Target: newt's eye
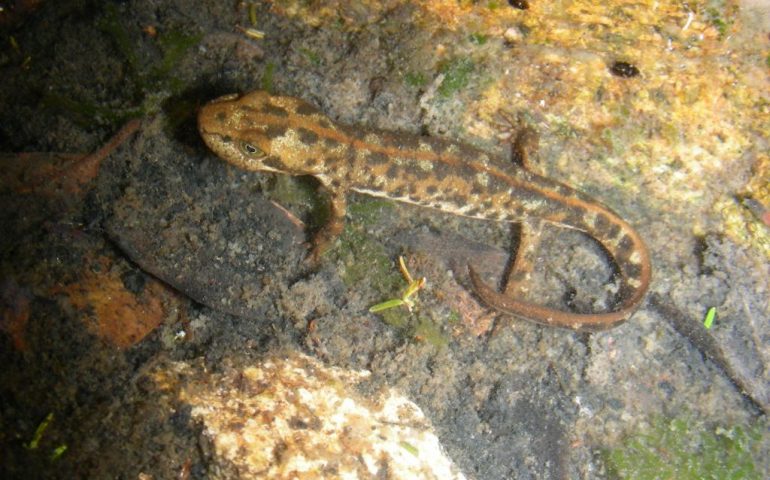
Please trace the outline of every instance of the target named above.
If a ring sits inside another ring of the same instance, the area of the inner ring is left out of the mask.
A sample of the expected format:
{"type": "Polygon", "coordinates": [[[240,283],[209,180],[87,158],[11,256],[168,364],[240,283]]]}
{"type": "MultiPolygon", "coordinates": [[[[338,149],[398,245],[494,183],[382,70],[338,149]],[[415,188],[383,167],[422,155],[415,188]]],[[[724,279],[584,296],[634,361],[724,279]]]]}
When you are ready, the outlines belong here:
{"type": "Polygon", "coordinates": [[[245,142],[241,142],[241,149],[243,153],[250,157],[260,158],[265,156],[265,152],[256,146],[250,143],[245,142]]]}

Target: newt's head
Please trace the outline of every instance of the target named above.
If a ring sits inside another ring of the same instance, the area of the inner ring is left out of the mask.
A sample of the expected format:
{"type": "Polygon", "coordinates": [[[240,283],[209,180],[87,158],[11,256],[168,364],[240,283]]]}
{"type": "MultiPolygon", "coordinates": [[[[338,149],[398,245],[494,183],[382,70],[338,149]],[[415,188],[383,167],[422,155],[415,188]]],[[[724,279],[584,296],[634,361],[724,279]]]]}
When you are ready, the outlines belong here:
{"type": "Polygon", "coordinates": [[[319,142],[319,134],[313,130],[322,122],[334,128],[328,120],[314,107],[296,98],[272,95],[264,91],[256,91],[244,95],[232,94],[218,98],[202,107],[198,116],[199,131],[208,147],[227,162],[246,170],[276,172],[292,174],[312,174],[317,173],[310,165],[317,163],[317,159],[323,156],[319,142]]]}

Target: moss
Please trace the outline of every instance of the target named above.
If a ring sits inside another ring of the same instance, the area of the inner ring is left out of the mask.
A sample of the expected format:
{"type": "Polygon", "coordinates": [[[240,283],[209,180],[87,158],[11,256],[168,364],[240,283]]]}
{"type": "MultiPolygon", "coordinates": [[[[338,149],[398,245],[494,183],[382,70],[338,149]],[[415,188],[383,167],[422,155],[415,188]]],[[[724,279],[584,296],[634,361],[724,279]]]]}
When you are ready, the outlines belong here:
{"type": "MultiPolygon", "coordinates": [[[[343,266],[341,277],[344,283],[348,288],[360,291],[374,290],[379,299],[395,298],[399,296],[404,287],[404,282],[392,259],[385,250],[384,246],[371,236],[366,233],[362,224],[354,221],[348,222],[339,240],[338,247],[328,253],[341,262],[343,266]]],[[[409,312],[404,308],[392,308],[378,313],[386,324],[399,330],[406,330],[409,325],[409,312]]]]}
{"type": "Polygon", "coordinates": [[[601,138],[606,148],[606,153],[613,156],[622,156],[625,151],[624,138],[618,135],[614,129],[606,128],[601,131],[601,138]]]}
{"type": "MultiPolygon", "coordinates": [[[[575,139],[580,138],[580,134],[579,129],[567,121],[565,120],[556,120],[553,125],[552,128],[556,136],[557,136],[563,139],[575,139]]],[[[525,120],[529,124],[533,124],[535,121],[525,120]]]]}
{"type": "Polygon", "coordinates": [[[342,279],[347,286],[361,289],[372,288],[381,296],[394,296],[398,289],[403,287],[403,279],[382,244],[366,233],[366,227],[377,222],[384,208],[390,207],[387,201],[364,199],[348,207],[348,220],[339,240],[337,247],[328,253],[343,263],[342,279]]]}
{"type": "Polygon", "coordinates": [[[479,45],[483,45],[487,43],[488,39],[488,36],[480,33],[474,33],[469,36],[469,41],[473,44],[479,45]]]}
{"type": "MultiPolygon", "coordinates": [[[[392,203],[383,200],[364,198],[348,207],[348,220],[335,248],[326,253],[332,260],[342,264],[341,278],[348,288],[363,292],[368,290],[376,292],[377,297],[372,300],[372,304],[391,299],[400,298],[407,286],[394,259],[388,254],[383,244],[366,232],[367,227],[377,224],[384,210],[392,208],[392,203]]],[[[449,341],[448,335],[441,327],[427,317],[413,315],[407,308],[401,306],[377,312],[385,324],[397,330],[406,338],[425,342],[438,347],[445,346],[449,341]]]]}
{"type": "Polygon", "coordinates": [[[126,80],[123,90],[127,96],[124,100],[129,106],[121,108],[104,107],[82,99],[72,99],[54,92],[46,94],[43,99],[43,105],[64,110],[73,114],[77,123],[85,125],[100,124],[112,125],[123,123],[131,118],[136,118],[157,112],[163,107],[168,107],[178,114],[185,111],[188,116],[194,109],[174,104],[173,98],[182,92],[185,87],[184,81],[175,75],[175,71],[186,52],[200,41],[202,37],[177,30],[169,30],[158,35],[157,42],[161,52],[160,58],[146,64],[141,63],[137,48],[121,22],[121,16],[116,6],[110,3],[105,5],[105,13],[96,24],[98,28],[108,35],[127,65],[126,80]]]}
{"type": "Polygon", "coordinates": [[[306,48],[300,48],[299,50],[305,57],[309,62],[316,66],[321,66],[321,58],[318,53],[306,48]]]}
{"type": "Polygon", "coordinates": [[[338,246],[333,253],[343,261],[343,267],[342,278],[346,285],[350,287],[362,288],[369,287],[374,289],[379,295],[388,296],[393,296],[402,286],[403,281],[397,269],[393,269],[393,261],[387,254],[383,245],[365,233],[362,226],[349,223],[340,237],[338,246]]]}
{"type": "Polygon", "coordinates": [[[351,205],[348,209],[348,214],[353,222],[360,223],[365,226],[375,225],[384,211],[393,208],[392,202],[376,199],[365,199],[351,205]]]}
{"type": "Polygon", "coordinates": [[[409,72],[404,75],[404,80],[407,85],[411,87],[424,87],[427,83],[427,79],[425,75],[421,72],[409,72]]]}
{"type": "Polygon", "coordinates": [[[449,337],[446,331],[430,319],[422,316],[420,316],[413,328],[412,334],[411,336],[417,339],[439,348],[446,346],[449,342],[449,337]]]}
{"type": "Polygon", "coordinates": [[[467,57],[457,57],[439,65],[439,73],[444,74],[444,80],[438,89],[438,93],[443,97],[448,97],[458,91],[466,87],[470,81],[470,77],[476,67],[473,60],[467,57]]]}
{"type": "Polygon", "coordinates": [[[146,110],[150,107],[159,107],[160,101],[146,102],[157,92],[166,92],[166,96],[178,94],[184,87],[183,81],[177,77],[174,73],[181,60],[188,50],[200,41],[202,35],[192,35],[179,30],[168,30],[157,35],[157,43],[161,51],[161,57],[145,65],[141,64],[136,46],[121,23],[121,17],[116,7],[108,3],[105,8],[105,14],[97,23],[98,27],[110,37],[129,67],[128,76],[128,90],[134,94],[135,98],[146,110]]]}
{"type": "Polygon", "coordinates": [[[145,94],[152,88],[164,88],[170,90],[174,94],[179,93],[184,86],[183,81],[174,74],[175,70],[186,53],[190,48],[199,43],[202,37],[201,35],[192,35],[176,30],[170,30],[158,35],[158,43],[162,51],[162,57],[160,61],[151,65],[142,79],[140,74],[140,86],[145,94]]]}
{"type": "Polygon", "coordinates": [[[76,100],[54,93],[46,93],[42,99],[42,105],[47,108],[62,110],[69,113],[76,124],[86,127],[92,126],[94,123],[104,125],[112,125],[122,123],[131,118],[136,118],[142,115],[142,109],[139,107],[124,109],[117,109],[109,107],[105,107],[85,100],[76,100]]]}
{"type": "Polygon", "coordinates": [[[603,456],[611,478],[657,479],[661,478],[694,479],[758,479],[762,476],[757,472],[754,462],[754,455],[758,455],[759,443],[766,435],[764,426],[705,429],[687,418],[666,419],[661,417],[654,420],[649,431],[628,437],[620,448],[603,452],[603,456]]]}
{"type": "Polygon", "coordinates": [[[385,324],[399,331],[403,334],[407,333],[409,331],[410,323],[410,316],[408,312],[405,308],[400,308],[398,309],[392,309],[381,312],[379,314],[385,324]]]}
{"type": "Polygon", "coordinates": [[[107,4],[105,7],[105,15],[97,21],[96,26],[110,37],[118,50],[130,68],[130,74],[135,76],[139,71],[139,65],[138,56],[131,40],[127,32],[121,24],[117,7],[113,4],[107,4]]]}
{"type": "Polygon", "coordinates": [[[733,23],[733,20],[726,19],[722,12],[716,8],[708,8],[706,14],[708,20],[714,28],[718,31],[720,39],[724,39],[727,34],[731,24],[733,23]]]}

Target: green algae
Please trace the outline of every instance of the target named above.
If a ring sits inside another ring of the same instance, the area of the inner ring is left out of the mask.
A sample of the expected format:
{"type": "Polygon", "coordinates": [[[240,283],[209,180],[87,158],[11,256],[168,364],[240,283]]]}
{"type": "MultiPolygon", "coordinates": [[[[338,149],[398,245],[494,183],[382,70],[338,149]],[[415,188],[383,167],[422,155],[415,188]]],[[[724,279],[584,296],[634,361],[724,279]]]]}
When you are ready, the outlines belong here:
{"type": "Polygon", "coordinates": [[[328,254],[343,264],[342,281],[349,287],[364,288],[368,287],[372,288],[380,295],[394,297],[393,293],[402,287],[403,280],[398,270],[393,268],[393,261],[387,253],[383,244],[366,232],[366,228],[376,223],[385,209],[391,207],[387,202],[375,199],[364,199],[351,205],[348,209],[348,220],[335,248],[328,254]]]}
{"type": "Polygon", "coordinates": [[[322,64],[320,55],[316,52],[306,48],[302,47],[303,48],[299,48],[299,52],[312,64],[315,66],[320,66],[322,64]]]}
{"type": "Polygon", "coordinates": [[[463,89],[469,84],[471,76],[475,69],[475,63],[471,58],[465,57],[457,57],[444,62],[439,65],[439,73],[444,75],[444,79],[438,89],[439,96],[446,98],[463,89]]]}
{"type": "Polygon", "coordinates": [[[718,31],[720,39],[724,39],[729,32],[729,30],[735,21],[730,14],[726,6],[723,5],[719,8],[714,7],[706,9],[706,17],[711,24],[718,31]]]}
{"type": "Polygon", "coordinates": [[[360,223],[365,226],[371,226],[377,223],[383,213],[393,208],[392,202],[376,199],[366,199],[350,205],[348,209],[348,213],[353,221],[360,223]]]}
{"type": "Polygon", "coordinates": [[[416,88],[425,86],[427,83],[427,79],[425,75],[421,72],[409,72],[404,75],[404,81],[408,86],[416,88]]]}
{"type": "MultiPolygon", "coordinates": [[[[96,124],[105,125],[121,124],[130,119],[137,118],[156,113],[163,108],[168,108],[177,116],[182,113],[187,117],[194,112],[195,106],[183,99],[175,101],[186,86],[186,82],[175,74],[180,62],[189,49],[200,42],[202,36],[172,29],[158,34],[156,40],[160,55],[148,62],[141,62],[138,48],[121,21],[122,17],[115,5],[107,3],[104,14],[95,25],[108,36],[127,66],[122,100],[128,105],[124,107],[106,106],[83,99],[74,99],[53,91],[45,94],[42,101],[44,106],[63,110],[73,115],[75,122],[85,126],[96,124]]],[[[171,128],[179,122],[173,118],[171,128]]]]}
{"type": "Polygon", "coordinates": [[[662,417],[654,419],[653,424],[648,431],[635,434],[625,439],[621,447],[603,452],[603,456],[611,478],[624,479],[662,479],[673,478],[685,480],[715,479],[761,479],[754,462],[762,441],[767,441],[766,426],[735,426],[728,428],[719,427],[708,429],[687,418],[666,419],[662,417]]]}
{"type": "MultiPolygon", "coordinates": [[[[367,233],[367,229],[379,222],[384,212],[393,208],[390,202],[377,199],[363,199],[349,206],[348,211],[348,221],[335,247],[327,255],[342,266],[341,278],[346,287],[360,291],[374,291],[379,299],[372,301],[373,305],[388,299],[400,298],[407,286],[396,262],[376,236],[367,233]]],[[[426,316],[419,314],[416,308],[411,311],[404,306],[380,310],[377,314],[384,323],[398,331],[405,339],[424,342],[437,347],[442,347],[449,343],[449,336],[441,326],[426,316]]]]}
{"type": "Polygon", "coordinates": [[[481,46],[482,45],[486,44],[489,38],[487,35],[479,33],[474,33],[469,36],[469,41],[473,44],[481,46]]]}
{"type": "Polygon", "coordinates": [[[431,319],[423,316],[418,316],[417,321],[410,326],[411,328],[408,332],[412,338],[422,341],[439,348],[446,346],[449,342],[449,335],[447,331],[431,319]]]}

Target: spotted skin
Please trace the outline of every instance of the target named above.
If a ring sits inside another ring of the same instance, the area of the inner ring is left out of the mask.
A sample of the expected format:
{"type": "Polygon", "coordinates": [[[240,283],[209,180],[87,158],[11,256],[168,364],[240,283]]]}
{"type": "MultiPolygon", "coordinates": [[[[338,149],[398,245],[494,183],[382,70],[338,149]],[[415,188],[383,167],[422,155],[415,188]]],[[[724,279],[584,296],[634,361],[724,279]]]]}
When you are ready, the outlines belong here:
{"type": "MultiPolygon", "coordinates": [[[[476,294],[492,308],[542,324],[585,331],[595,331],[614,327],[627,319],[642,302],[652,277],[648,250],[638,233],[612,210],[584,194],[556,181],[540,176],[521,166],[495,159],[480,149],[447,140],[336,124],[312,105],[296,98],[256,91],[243,95],[226,95],[204,106],[199,113],[199,130],[206,144],[219,156],[233,165],[248,170],[314,176],[331,192],[332,218],[316,237],[313,254],[317,257],[342,230],[346,207],[345,193],[352,191],[436,209],[457,215],[496,221],[549,223],[586,232],[603,246],[617,267],[619,283],[618,302],[612,311],[600,313],[573,313],[518,300],[511,285],[502,293],[490,288],[471,267],[470,275],[476,294]]],[[[525,266],[533,248],[518,248],[523,254],[520,263],[525,266]]],[[[518,272],[512,279],[528,277],[518,272]]]]}

